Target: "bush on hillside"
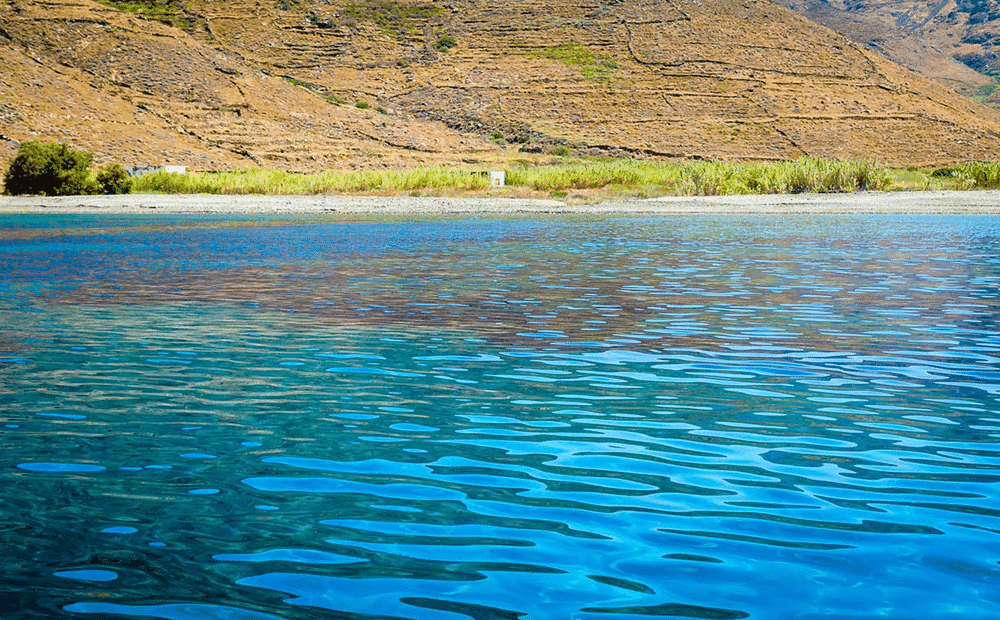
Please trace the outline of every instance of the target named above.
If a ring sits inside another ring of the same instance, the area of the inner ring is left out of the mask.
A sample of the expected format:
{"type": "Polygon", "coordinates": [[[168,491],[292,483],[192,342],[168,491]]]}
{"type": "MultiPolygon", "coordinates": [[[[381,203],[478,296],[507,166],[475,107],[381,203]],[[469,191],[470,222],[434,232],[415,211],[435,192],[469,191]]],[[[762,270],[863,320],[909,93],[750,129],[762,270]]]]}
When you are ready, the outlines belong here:
{"type": "Polygon", "coordinates": [[[447,52],[456,46],[457,42],[453,36],[447,34],[440,37],[434,45],[437,50],[441,52],[447,52]]]}
{"type": "Polygon", "coordinates": [[[53,196],[87,194],[98,193],[97,184],[91,179],[89,169],[94,157],[90,153],[73,149],[63,144],[31,141],[22,144],[4,175],[4,188],[6,193],[12,195],[37,194],[53,196]]]}

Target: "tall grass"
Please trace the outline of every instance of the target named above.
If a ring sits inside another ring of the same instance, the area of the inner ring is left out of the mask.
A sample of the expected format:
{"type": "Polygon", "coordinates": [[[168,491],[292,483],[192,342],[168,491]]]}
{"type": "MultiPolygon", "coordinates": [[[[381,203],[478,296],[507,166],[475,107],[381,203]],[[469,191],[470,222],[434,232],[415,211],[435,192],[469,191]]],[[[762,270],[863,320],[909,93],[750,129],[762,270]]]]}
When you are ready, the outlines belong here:
{"type": "Polygon", "coordinates": [[[793,162],[778,162],[747,167],[741,179],[752,193],[770,194],[783,193],[833,193],[888,189],[890,182],[890,174],[874,160],[852,160],[844,161],[813,158],[803,158],[793,162]]]}
{"type": "MultiPolygon", "coordinates": [[[[510,186],[551,193],[578,190],[637,191],[651,194],[698,195],[765,194],[811,192],[844,192],[887,189],[891,180],[888,171],[872,160],[841,161],[804,158],[797,161],[742,165],[718,161],[664,162],[621,160],[528,167],[521,166],[506,168],[506,184],[510,186]]],[[[315,195],[320,194],[437,191],[481,192],[490,188],[489,178],[478,171],[441,167],[398,170],[376,170],[303,174],[261,169],[181,175],[159,172],[136,179],[133,191],[142,193],[315,195]]]]}
{"type": "Polygon", "coordinates": [[[620,160],[611,162],[513,169],[507,171],[508,183],[545,191],[561,191],[600,188],[641,189],[667,194],[686,195],[768,194],[810,192],[846,192],[887,189],[890,181],[888,171],[872,160],[835,161],[812,158],[804,158],[797,161],[742,165],[716,161],[703,161],[668,163],[620,160]]]}
{"type": "Polygon", "coordinates": [[[996,189],[1000,188],[1000,162],[987,162],[979,161],[977,162],[969,162],[955,166],[952,173],[962,186],[967,188],[992,189],[996,189]]]}
{"type": "Polygon", "coordinates": [[[374,170],[347,172],[330,171],[312,174],[300,174],[277,170],[255,169],[208,173],[174,174],[162,172],[141,176],[135,180],[133,191],[137,193],[224,194],[313,195],[376,192],[382,191],[455,190],[470,191],[485,190],[489,185],[489,177],[463,170],[448,168],[419,168],[404,170],[374,170]]]}

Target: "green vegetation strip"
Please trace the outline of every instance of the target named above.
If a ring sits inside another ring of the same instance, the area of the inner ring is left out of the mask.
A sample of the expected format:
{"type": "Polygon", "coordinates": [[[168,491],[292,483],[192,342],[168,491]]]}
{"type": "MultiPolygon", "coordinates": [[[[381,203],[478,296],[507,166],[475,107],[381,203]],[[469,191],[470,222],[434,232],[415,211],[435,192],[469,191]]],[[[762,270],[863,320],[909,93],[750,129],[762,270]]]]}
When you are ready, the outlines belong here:
{"type": "Polygon", "coordinates": [[[160,172],[137,178],[133,191],[139,193],[297,195],[314,195],[377,192],[407,192],[430,190],[453,190],[466,191],[485,190],[489,185],[489,178],[462,169],[440,168],[422,168],[405,170],[338,172],[332,171],[310,174],[300,174],[277,170],[255,169],[208,173],[195,173],[183,175],[160,172]]]}
{"type": "MultiPolygon", "coordinates": [[[[655,162],[634,160],[582,161],[533,166],[524,163],[505,168],[506,191],[546,192],[558,198],[579,191],[592,198],[629,197],[848,192],[874,190],[1000,189],[1000,162],[968,162],[950,168],[889,170],[873,160],[834,160],[803,158],[795,161],[737,165],[720,161],[655,162]]],[[[309,174],[263,169],[177,174],[160,172],[131,179],[117,162],[107,164],[94,174],[92,154],[61,145],[31,141],[23,144],[3,175],[4,193],[57,195],[107,193],[214,194],[315,195],[364,193],[461,194],[484,193],[492,189],[488,171],[448,167],[436,167],[394,170],[332,171],[309,174]]]]}
{"type": "MultiPolygon", "coordinates": [[[[521,166],[505,168],[506,186],[559,194],[576,190],[604,190],[652,195],[703,195],[768,194],[806,192],[845,192],[888,189],[891,181],[890,173],[872,160],[838,161],[807,158],[789,162],[741,165],[715,161],[670,163],[624,160],[529,167],[521,166]]],[[[134,192],[153,193],[257,194],[298,195],[373,192],[455,191],[484,191],[490,188],[490,179],[479,171],[438,167],[401,170],[340,172],[302,174],[260,169],[181,175],[158,173],[136,178],[134,192]]]]}

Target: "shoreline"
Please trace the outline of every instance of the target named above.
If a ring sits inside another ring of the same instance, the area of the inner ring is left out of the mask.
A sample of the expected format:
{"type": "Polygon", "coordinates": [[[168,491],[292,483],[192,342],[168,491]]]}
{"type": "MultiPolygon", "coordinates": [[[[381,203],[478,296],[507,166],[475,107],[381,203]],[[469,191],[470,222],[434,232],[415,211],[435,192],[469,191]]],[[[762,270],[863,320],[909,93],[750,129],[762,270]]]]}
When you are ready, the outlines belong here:
{"type": "Polygon", "coordinates": [[[534,199],[497,196],[479,197],[336,196],[142,194],[53,197],[25,196],[0,196],[0,214],[156,214],[327,215],[478,215],[531,214],[656,215],[715,214],[745,215],[766,214],[1000,214],[1000,190],[973,190],[969,191],[857,192],[853,193],[710,196],[619,199],[589,204],[575,204],[552,199],[534,199]]]}

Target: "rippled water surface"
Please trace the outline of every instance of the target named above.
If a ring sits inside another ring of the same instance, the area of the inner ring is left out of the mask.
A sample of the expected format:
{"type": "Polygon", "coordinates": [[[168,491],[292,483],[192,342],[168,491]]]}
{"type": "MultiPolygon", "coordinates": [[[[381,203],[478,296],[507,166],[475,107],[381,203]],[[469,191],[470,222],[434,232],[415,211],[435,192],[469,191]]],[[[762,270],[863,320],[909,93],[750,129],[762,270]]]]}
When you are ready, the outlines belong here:
{"type": "Polygon", "coordinates": [[[4,618],[327,619],[605,619],[655,616],[721,619],[1000,618],[1000,217],[712,217],[364,222],[203,217],[4,216],[0,221],[0,599],[4,618]]]}

